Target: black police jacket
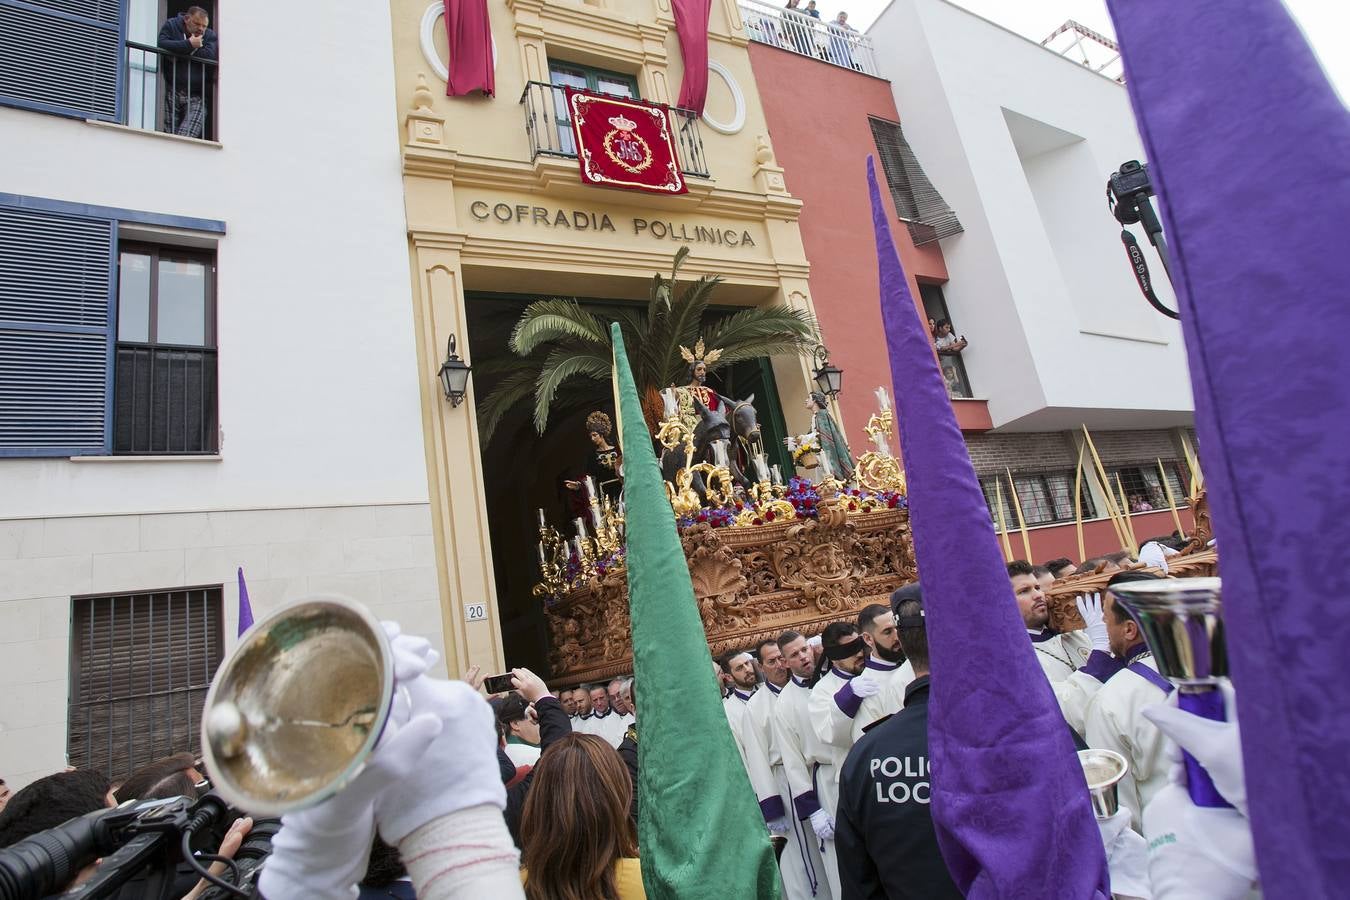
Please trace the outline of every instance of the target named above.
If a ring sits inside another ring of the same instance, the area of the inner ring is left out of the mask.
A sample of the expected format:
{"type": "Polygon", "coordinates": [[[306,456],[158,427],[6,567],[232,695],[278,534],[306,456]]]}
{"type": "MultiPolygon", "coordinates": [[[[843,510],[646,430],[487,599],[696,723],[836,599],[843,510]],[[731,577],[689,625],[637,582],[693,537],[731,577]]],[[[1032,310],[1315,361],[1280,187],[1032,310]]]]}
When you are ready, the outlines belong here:
{"type": "Polygon", "coordinates": [[[928,737],[929,676],[923,675],[907,687],[903,709],[867,732],[852,748],[842,767],[836,822],[835,843],[844,900],[946,900],[963,896],[952,880],[940,852],[931,818],[928,737]]]}

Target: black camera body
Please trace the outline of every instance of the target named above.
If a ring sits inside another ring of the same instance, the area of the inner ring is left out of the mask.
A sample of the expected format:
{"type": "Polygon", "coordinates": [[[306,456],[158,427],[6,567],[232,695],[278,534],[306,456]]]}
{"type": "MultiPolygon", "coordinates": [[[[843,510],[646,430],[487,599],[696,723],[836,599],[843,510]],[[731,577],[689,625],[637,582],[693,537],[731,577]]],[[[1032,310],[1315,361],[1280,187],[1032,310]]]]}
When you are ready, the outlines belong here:
{"type": "MultiPolygon", "coordinates": [[[[91,898],[111,896],[133,878],[143,881],[142,895],[148,899],[170,895],[183,855],[194,848],[213,852],[221,839],[217,826],[234,817],[234,811],[213,791],[200,798],[182,796],[159,800],[131,801],[114,808],[97,810],[32,836],[0,850],[0,900],[36,900],[63,890],[83,868],[102,856],[103,860],[91,878],[66,893],[70,897],[91,898]]],[[[270,852],[271,839],[280,826],[274,819],[256,823],[236,859],[253,863],[239,887],[251,893],[257,870],[270,852]]]]}
{"type": "Polygon", "coordinates": [[[1154,196],[1155,192],[1151,182],[1148,166],[1136,160],[1131,160],[1122,164],[1118,171],[1109,176],[1107,189],[1112,205],[1112,211],[1117,220],[1124,225],[1140,222],[1139,197],[1142,193],[1145,198],[1154,196]]]}

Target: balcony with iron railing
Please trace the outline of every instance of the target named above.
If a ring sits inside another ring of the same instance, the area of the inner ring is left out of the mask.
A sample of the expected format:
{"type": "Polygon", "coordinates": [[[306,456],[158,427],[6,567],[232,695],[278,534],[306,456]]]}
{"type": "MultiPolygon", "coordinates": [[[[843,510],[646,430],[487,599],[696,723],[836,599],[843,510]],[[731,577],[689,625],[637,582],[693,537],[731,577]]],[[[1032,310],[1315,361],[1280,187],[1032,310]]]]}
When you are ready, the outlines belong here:
{"type": "MultiPolygon", "coordinates": [[[[532,81],[526,84],[520,102],[524,115],[526,132],[529,140],[531,161],[540,156],[576,158],[577,152],[571,122],[568,116],[563,87],[544,82],[532,81]]],[[[707,179],[710,175],[699,126],[699,115],[692,110],[675,107],[669,107],[677,145],[678,156],[683,174],[707,179]]]]}
{"type": "Polygon", "coordinates": [[[800,12],[757,0],[737,0],[747,34],[751,40],[870,75],[880,77],[871,38],[849,27],[823,21],[800,12]]]}
{"type": "Polygon", "coordinates": [[[216,91],[218,64],[215,60],[192,57],[128,40],[124,44],[126,55],[121,97],[122,124],[134,128],[205,140],[215,140],[218,133],[216,91]]]}

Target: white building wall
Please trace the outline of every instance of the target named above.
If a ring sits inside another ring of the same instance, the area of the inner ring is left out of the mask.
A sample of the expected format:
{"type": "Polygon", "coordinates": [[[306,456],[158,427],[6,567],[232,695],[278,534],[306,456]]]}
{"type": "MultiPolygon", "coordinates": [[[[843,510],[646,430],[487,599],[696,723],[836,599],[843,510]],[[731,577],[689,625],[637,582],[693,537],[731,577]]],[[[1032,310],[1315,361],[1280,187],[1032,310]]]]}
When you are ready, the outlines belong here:
{"type": "MultiPolygon", "coordinates": [[[[1053,430],[1085,423],[1094,428],[1161,427],[1188,423],[1192,408],[1180,328],[1148,307],[1135,284],[1105,200],[1105,177],[1125,160],[1144,156],[1124,88],[944,0],[894,0],[868,32],[879,47],[884,75],[891,80],[906,136],[933,182],[961,220],[966,233],[942,241],[950,278],[943,290],[957,330],[971,341],[963,356],[977,396],[987,397],[994,426],[1019,430],[1053,430]]],[[[1150,255],[1155,276],[1161,279],[1161,265],[1150,255]]]]}
{"type": "Polygon", "coordinates": [[[301,29],[278,27],[276,10],[267,4],[233,4],[222,18],[218,146],[0,106],[5,165],[0,166],[0,192],[225,222],[217,248],[220,456],[187,461],[0,459],[0,774],[15,788],[65,765],[71,597],[222,583],[227,651],[236,632],[236,568],[244,567],[256,617],[311,592],[334,592],[353,597],[440,646],[443,640],[425,466],[418,380],[436,376],[415,366],[388,4],[355,4],[338,15],[309,16],[301,29]]]}

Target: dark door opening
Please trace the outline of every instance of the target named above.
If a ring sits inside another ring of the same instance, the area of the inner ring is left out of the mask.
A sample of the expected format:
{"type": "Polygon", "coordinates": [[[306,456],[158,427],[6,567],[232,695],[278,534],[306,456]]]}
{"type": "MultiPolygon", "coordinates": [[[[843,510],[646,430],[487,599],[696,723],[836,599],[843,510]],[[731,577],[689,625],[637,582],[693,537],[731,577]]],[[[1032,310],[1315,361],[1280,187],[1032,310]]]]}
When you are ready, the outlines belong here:
{"type": "MultiPolygon", "coordinates": [[[[542,508],[549,523],[571,535],[571,520],[587,513],[581,494],[567,489],[564,482],[581,478],[591,447],[585,428],[586,415],[597,409],[613,417],[613,395],[610,383],[575,377],[564,382],[555,398],[545,433],[538,435],[533,422],[533,397],[518,403],[502,417],[491,438],[480,446],[494,572],[506,665],[527,667],[546,677],[550,676],[548,627],[543,600],[532,594],[539,575],[536,562],[537,510],[542,508]]],[[[466,296],[467,330],[474,369],[474,391],[479,403],[516,370],[508,342],[517,319],[535,296],[468,292],[466,296]]],[[[786,479],[793,471],[783,440],[787,431],[769,359],[745,361],[715,373],[708,383],[721,394],[740,400],[752,393],[769,463],[778,463],[786,479]]],[[[605,318],[605,311],[638,305],[621,301],[581,299],[581,305],[605,318]]]]}

